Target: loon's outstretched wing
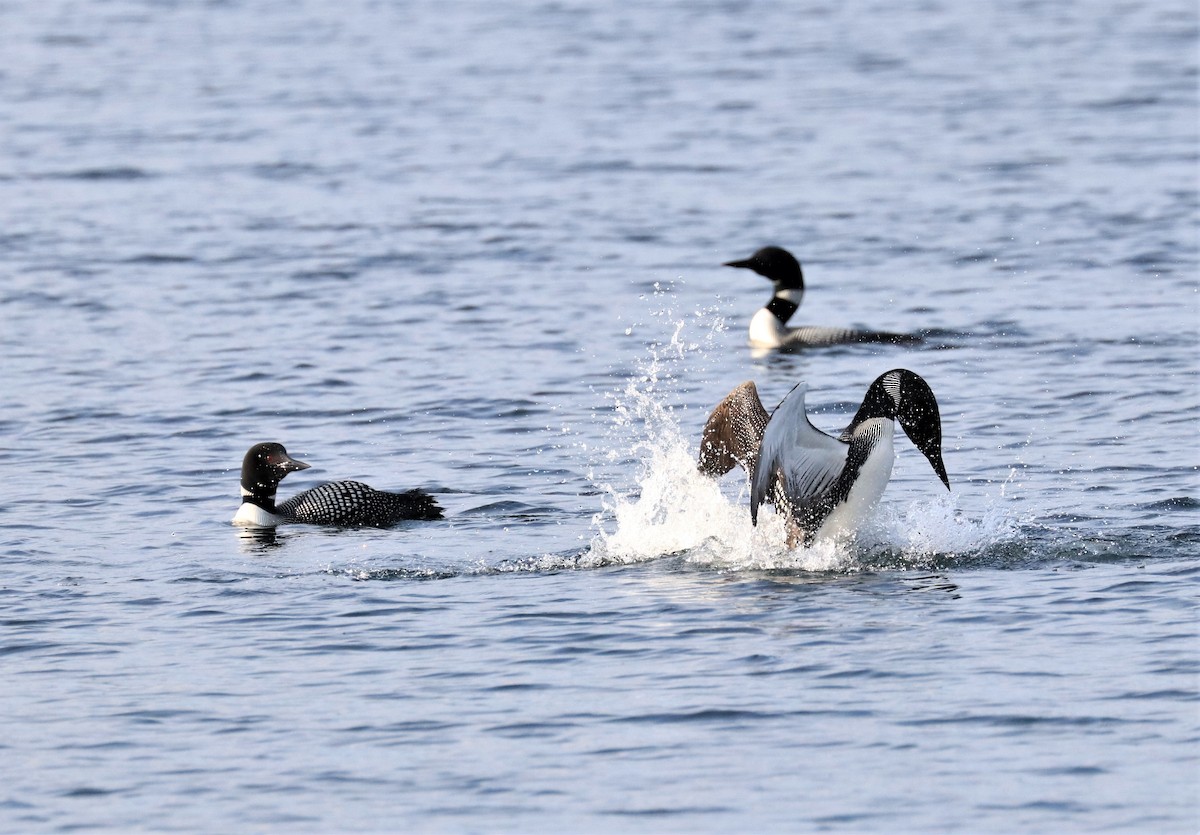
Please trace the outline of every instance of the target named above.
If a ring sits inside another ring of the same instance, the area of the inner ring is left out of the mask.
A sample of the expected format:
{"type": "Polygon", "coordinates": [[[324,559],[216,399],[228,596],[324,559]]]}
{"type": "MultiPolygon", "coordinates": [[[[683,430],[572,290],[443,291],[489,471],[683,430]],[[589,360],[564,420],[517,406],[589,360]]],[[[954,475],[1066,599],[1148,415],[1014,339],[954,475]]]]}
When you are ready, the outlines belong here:
{"type": "Polygon", "coordinates": [[[806,383],[800,383],[783,399],[772,414],[764,432],[758,457],[751,475],[751,520],[756,524],[759,505],[768,502],[779,504],[782,498],[789,506],[785,510],[793,520],[798,522],[805,517],[808,509],[822,500],[834,486],[846,465],[850,445],[816,429],[808,419],[805,407],[806,383]]]}
{"type": "Polygon", "coordinates": [[[699,459],[699,470],[706,475],[721,476],[740,464],[750,474],[753,470],[769,416],[761,401],[754,381],[748,381],[738,386],[714,408],[703,429],[699,459]]]}

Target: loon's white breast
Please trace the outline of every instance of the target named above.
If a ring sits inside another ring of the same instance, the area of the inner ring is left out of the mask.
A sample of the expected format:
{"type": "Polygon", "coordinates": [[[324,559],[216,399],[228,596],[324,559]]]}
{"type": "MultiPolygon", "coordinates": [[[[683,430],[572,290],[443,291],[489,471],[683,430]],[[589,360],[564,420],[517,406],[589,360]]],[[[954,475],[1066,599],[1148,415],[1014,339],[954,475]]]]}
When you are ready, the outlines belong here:
{"type": "Polygon", "coordinates": [[[751,320],[749,328],[749,343],[752,347],[761,348],[776,348],[782,345],[788,332],[786,327],[774,314],[764,307],[758,310],[751,320]]]}
{"type": "Polygon", "coordinates": [[[891,476],[894,463],[894,421],[882,418],[877,418],[866,422],[855,432],[870,435],[867,457],[859,469],[845,497],[835,505],[813,536],[819,538],[843,537],[854,534],[880,501],[891,476]]]}
{"type": "Polygon", "coordinates": [[[285,522],[286,520],[250,502],[243,502],[231,521],[233,525],[252,527],[275,527],[285,522]]]}

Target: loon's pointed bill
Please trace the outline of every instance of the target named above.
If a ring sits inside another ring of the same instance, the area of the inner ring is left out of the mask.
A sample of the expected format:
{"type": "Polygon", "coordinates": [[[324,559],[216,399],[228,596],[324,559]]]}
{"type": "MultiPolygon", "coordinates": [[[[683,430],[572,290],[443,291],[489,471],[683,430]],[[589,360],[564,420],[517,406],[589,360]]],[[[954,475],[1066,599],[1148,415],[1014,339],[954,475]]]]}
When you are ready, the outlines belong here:
{"type": "Polygon", "coordinates": [[[784,248],[769,246],[758,250],[748,258],[726,262],[724,266],[749,269],[771,281],[774,287],[773,295],[766,305],[752,317],[749,329],[749,341],[752,347],[793,351],[810,348],[862,343],[919,344],[923,338],[914,335],[836,327],[814,326],[788,326],[787,322],[800,306],[805,290],[802,268],[796,258],[784,248]]]}
{"type": "Polygon", "coordinates": [[[419,489],[396,493],[375,490],[367,485],[356,481],[330,482],[305,491],[277,505],[275,497],[279,483],[288,473],[310,468],[309,464],[290,457],[281,443],[269,442],[253,445],[244,457],[241,474],[242,503],[232,522],[236,525],[255,527],[272,527],[289,522],[295,522],[346,527],[387,527],[404,520],[429,520],[442,518],[442,511],[433,497],[419,489]]]}
{"type": "Polygon", "coordinates": [[[949,481],[942,458],[940,413],[932,391],[922,377],[905,369],[893,369],[873,381],[855,417],[838,438],[816,429],[807,416],[804,383],[796,385],[762,424],[757,423],[755,406],[765,414],[753,384],[742,384],[714,410],[705,427],[700,456],[700,471],[717,477],[741,463],[750,479],[752,523],[757,524],[759,507],[770,503],[787,518],[789,546],[854,531],[882,495],[890,477],[894,459],[893,440],[895,422],[899,423],[949,490],[949,481]]]}

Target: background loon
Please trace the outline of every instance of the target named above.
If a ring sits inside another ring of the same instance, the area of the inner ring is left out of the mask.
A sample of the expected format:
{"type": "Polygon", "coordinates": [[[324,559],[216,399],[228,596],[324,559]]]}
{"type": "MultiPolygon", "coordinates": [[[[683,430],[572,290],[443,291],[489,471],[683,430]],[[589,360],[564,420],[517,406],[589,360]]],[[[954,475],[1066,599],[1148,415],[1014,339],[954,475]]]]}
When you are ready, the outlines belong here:
{"type": "Polygon", "coordinates": [[[700,471],[713,476],[723,475],[736,465],[744,466],[750,476],[752,521],[756,524],[759,505],[769,502],[788,518],[788,546],[855,531],[865,514],[878,502],[890,477],[894,460],[893,437],[896,420],[927,459],[948,490],[949,483],[942,457],[940,412],[931,388],[919,375],[904,369],[895,369],[880,376],[871,384],[856,415],[839,437],[833,437],[813,427],[807,416],[804,399],[807,387],[803,382],[794,387],[768,418],[752,381],[738,386],[714,409],[703,430],[699,462],[700,471]]]}
{"type": "Polygon", "coordinates": [[[804,292],[804,282],[800,264],[790,252],[779,247],[769,246],[759,250],[747,259],[725,262],[725,266],[750,269],[772,281],[774,285],[774,293],[767,305],[759,310],[752,319],[749,330],[750,344],[755,347],[788,350],[844,344],[867,343],[914,344],[922,342],[921,337],[913,335],[816,326],[787,327],[786,323],[800,305],[804,292]]]}
{"type": "Polygon", "coordinates": [[[288,522],[343,526],[386,527],[403,520],[432,520],[442,518],[442,511],[432,496],[418,489],[400,493],[377,491],[363,483],[352,481],[330,482],[303,492],[276,506],[275,495],[279,483],[288,473],[309,468],[309,464],[291,458],[280,443],[267,442],[252,446],[244,458],[241,473],[242,504],[231,522],[236,525],[269,527],[288,522]]]}

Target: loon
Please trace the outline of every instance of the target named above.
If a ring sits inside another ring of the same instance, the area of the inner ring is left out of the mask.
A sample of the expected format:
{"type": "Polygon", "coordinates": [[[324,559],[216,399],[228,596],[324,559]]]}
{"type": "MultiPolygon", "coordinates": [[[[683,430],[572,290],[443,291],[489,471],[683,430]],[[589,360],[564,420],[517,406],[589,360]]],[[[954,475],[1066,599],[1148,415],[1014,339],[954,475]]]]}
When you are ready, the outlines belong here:
{"type": "Polygon", "coordinates": [[[277,505],[274,497],[280,481],[289,473],[310,468],[310,464],[291,458],[282,444],[270,442],[253,445],[244,457],[241,473],[241,505],[232,521],[236,526],[271,527],[290,522],[349,527],[386,527],[403,520],[433,520],[442,518],[442,511],[433,497],[418,489],[400,493],[382,492],[356,481],[330,482],[305,491],[277,505]]]}
{"type": "Polygon", "coordinates": [[[907,369],[895,369],[882,374],[870,386],[856,415],[836,439],[812,426],[805,409],[806,383],[798,383],[769,416],[752,381],[736,387],[712,412],[703,430],[698,469],[703,473],[717,478],[740,464],[750,478],[752,523],[757,524],[759,506],[770,502],[787,519],[789,547],[811,544],[814,539],[855,532],[864,515],[879,501],[890,478],[894,459],[893,438],[896,421],[927,459],[947,489],[951,488],[942,457],[940,412],[932,390],[924,379],[907,369]]]}
{"type": "Polygon", "coordinates": [[[801,304],[805,288],[800,264],[790,252],[779,247],[769,246],[758,250],[748,258],[727,262],[723,266],[751,269],[774,283],[774,292],[769,302],[754,315],[749,326],[749,343],[755,348],[776,348],[787,351],[816,347],[862,343],[917,344],[923,340],[919,336],[886,332],[815,326],[788,327],[786,323],[801,304]]]}

